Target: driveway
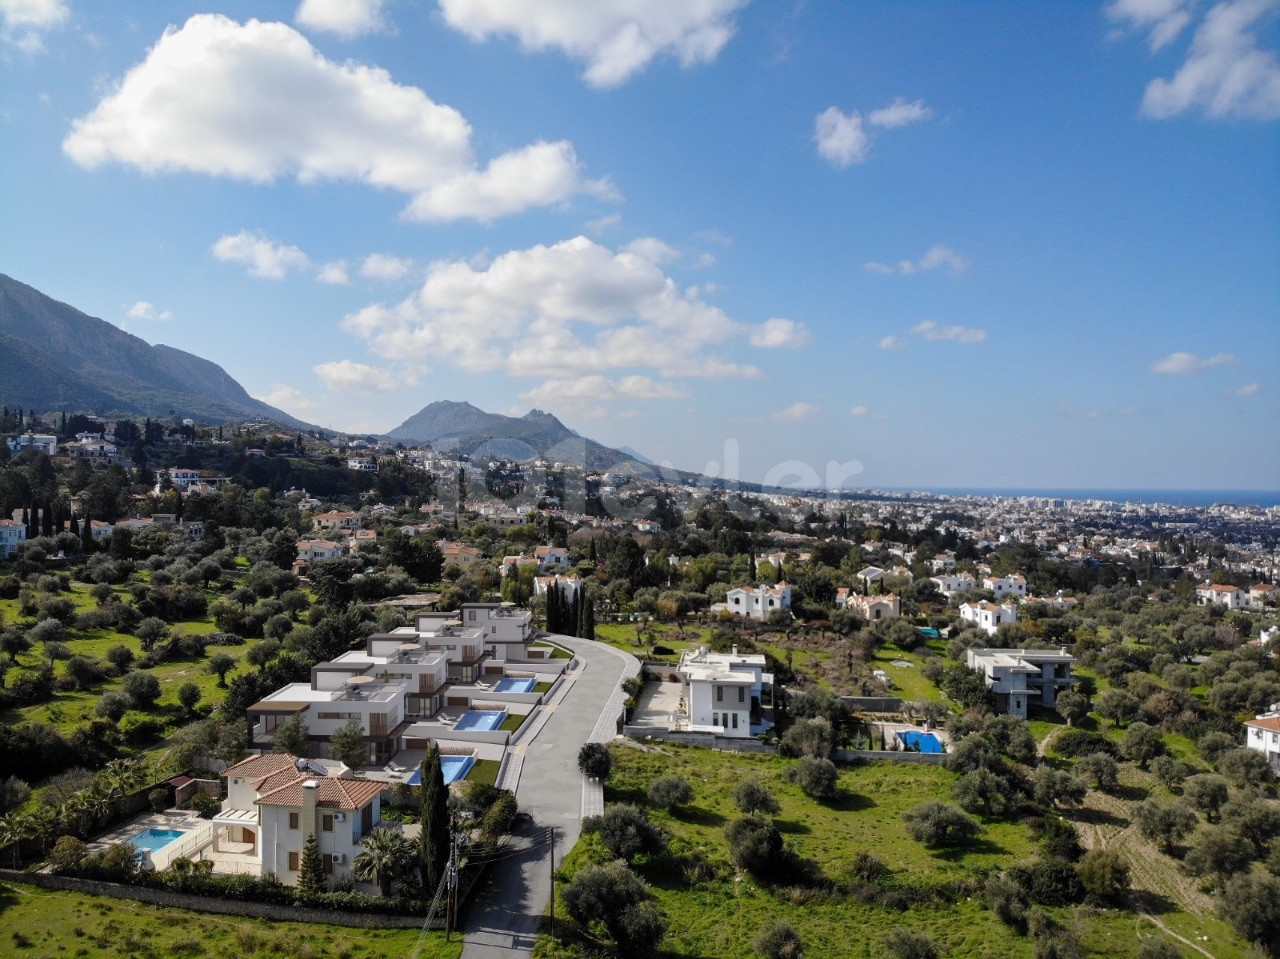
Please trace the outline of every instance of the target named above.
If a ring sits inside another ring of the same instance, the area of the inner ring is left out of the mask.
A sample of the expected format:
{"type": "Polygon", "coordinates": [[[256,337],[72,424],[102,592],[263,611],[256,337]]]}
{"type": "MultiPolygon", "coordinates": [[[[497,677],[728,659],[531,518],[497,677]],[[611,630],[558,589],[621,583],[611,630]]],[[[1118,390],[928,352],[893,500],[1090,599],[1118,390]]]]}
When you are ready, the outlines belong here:
{"type": "Polygon", "coordinates": [[[639,670],[637,659],[598,642],[554,636],[555,642],[573,651],[578,662],[572,685],[550,709],[546,723],[529,742],[521,744],[524,760],[516,793],[520,809],[534,820],[509,848],[509,857],[493,865],[474,894],[464,923],[465,941],[462,959],[513,959],[530,955],[550,899],[552,836],[554,832],[554,862],[558,864],[578,839],[585,781],[577,768],[577,753],[588,740],[605,741],[615,734],[613,722],[621,707],[620,681],[639,670]]]}
{"type": "Polygon", "coordinates": [[[680,682],[649,682],[644,687],[630,722],[630,726],[669,729],[675,728],[680,717],[679,706],[682,698],[683,686],[680,682]]]}

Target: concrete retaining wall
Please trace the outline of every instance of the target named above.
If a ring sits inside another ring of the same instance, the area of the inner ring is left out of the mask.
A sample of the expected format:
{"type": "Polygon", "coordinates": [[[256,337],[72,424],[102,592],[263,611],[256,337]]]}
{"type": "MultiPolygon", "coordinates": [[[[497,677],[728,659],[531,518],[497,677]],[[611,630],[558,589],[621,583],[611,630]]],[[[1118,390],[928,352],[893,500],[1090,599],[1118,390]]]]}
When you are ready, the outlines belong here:
{"type": "MultiPolygon", "coordinates": [[[[353,913],[201,896],[173,891],[47,874],[0,869],[0,879],[51,889],[67,890],[208,913],[360,928],[422,928],[426,917],[353,913]]],[[[444,928],[444,921],[441,915],[432,924],[432,928],[444,928]]]]}
{"type": "Polygon", "coordinates": [[[903,699],[892,697],[864,697],[842,696],[841,700],[855,712],[896,713],[901,712],[904,704],[903,699]]]}

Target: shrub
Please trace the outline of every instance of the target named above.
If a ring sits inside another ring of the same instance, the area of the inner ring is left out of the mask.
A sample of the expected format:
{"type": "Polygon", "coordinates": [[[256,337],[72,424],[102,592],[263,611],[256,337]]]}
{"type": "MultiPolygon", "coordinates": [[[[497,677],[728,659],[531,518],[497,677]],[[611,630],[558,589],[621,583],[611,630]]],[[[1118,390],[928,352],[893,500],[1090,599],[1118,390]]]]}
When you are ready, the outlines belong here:
{"type": "Polygon", "coordinates": [[[908,834],[915,840],[931,847],[952,847],[966,843],[980,833],[981,829],[977,823],[956,806],[932,799],[903,814],[908,834]]]}
{"type": "Polygon", "coordinates": [[[580,749],[578,755],[578,766],[582,774],[591,778],[602,781],[607,780],[612,770],[612,756],[607,747],[600,743],[586,743],[580,749]]]}
{"type": "Polygon", "coordinates": [[[751,779],[742,781],[734,790],[734,800],[739,810],[745,814],[760,813],[771,815],[780,811],[780,805],[766,786],[757,780],[751,779]]]}
{"type": "Polygon", "coordinates": [[[1084,851],[1077,828],[1071,822],[1057,816],[1049,816],[1028,822],[1032,832],[1036,836],[1047,855],[1075,862],[1082,856],[1084,851]]]}
{"type": "Polygon", "coordinates": [[[134,671],[125,676],[122,682],[121,690],[129,699],[134,708],[145,710],[153,706],[160,696],[161,691],[158,679],[149,673],[138,671],[134,671]]]}
{"type": "Polygon", "coordinates": [[[485,835],[492,837],[504,835],[509,831],[519,811],[518,804],[513,793],[503,790],[492,802],[484,814],[481,823],[481,827],[485,835]]]}
{"type": "Polygon", "coordinates": [[[1184,959],[1184,952],[1168,939],[1161,936],[1150,936],[1141,941],[1137,954],[1137,959],[1184,959]]]}
{"type": "Polygon", "coordinates": [[[107,692],[100,696],[95,709],[96,715],[104,717],[113,722],[118,722],[125,714],[130,706],[130,699],[122,693],[116,692],[107,692]]]}
{"type": "MultiPolygon", "coordinates": [[[[1118,786],[1118,765],[1115,759],[1107,754],[1099,752],[1086,755],[1077,761],[1074,769],[1087,781],[1093,783],[1096,788],[1105,792],[1114,791],[1118,786]]],[[[1156,763],[1169,758],[1160,757],[1156,763]]]]}
{"type": "Polygon", "coordinates": [[[123,644],[118,644],[106,649],[105,658],[116,670],[121,675],[127,673],[135,658],[131,649],[123,644]]]}
{"type": "Polygon", "coordinates": [[[830,757],[834,742],[834,733],[831,723],[823,717],[796,720],[783,736],[779,746],[779,752],[789,756],[806,756],[826,759],[830,757]]]}
{"type": "Polygon", "coordinates": [[[1052,748],[1058,755],[1069,758],[1075,758],[1099,752],[1118,758],[1119,750],[1115,743],[1098,733],[1080,729],[1067,729],[1053,740],[1052,748]]]}
{"type": "Polygon", "coordinates": [[[69,835],[63,835],[57,840],[49,857],[48,861],[54,873],[75,875],[80,872],[88,851],[86,844],[77,838],[69,835]]]}
{"type": "Polygon", "coordinates": [[[1241,875],[1233,879],[1228,885],[1219,907],[1224,919],[1234,927],[1239,935],[1251,942],[1261,945],[1273,956],[1280,952],[1280,881],[1272,877],[1257,875],[1241,875]]]}
{"type": "Polygon", "coordinates": [[[1115,850],[1096,848],[1087,852],[1076,866],[1076,870],[1087,899],[1097,905],[1120,902],[1129,887],[1129,866],[1115,850]]]}
{"type": "Polygon", "coordinates": [[[1271,772],[1266,757],[1254,750],[1244,747],[1239,747],[1221,752],[1215,764],[1216,771],[1234,785],[1241,788],[1263,784],[1270,778],[1271,772]]]}
{"type": "Polygon", "coordinates": [[[665,924],[657,910],[647,901],[648,893],[642,881],[622,863],[616,862],[607,865],[589,866],[580,871],[564,890],[563,897],[570,916],[585,927],[597,921],[606,926],[620,954],[626,956],[645,956],[655,949],[665,933],[665,924]]]}
{"type": "Polygon", "coordinates": [[[753,948],[759,959],[800,959],[803,955],[803,943],[797,931],[787,922],[775,919],[765,923],[753,941],[753,948]]]}
{"type": "Polygon", "coordinates": [[[1035,859],[1012,866],[1008,871],[1010,877],[1026,890],[1029,899],[1033,902],[1048,906],[1062,906],[1082,901],[1084,890],[1074,865],[1066,860],[1050,856],[1040,859],[1035,859]]]}
{"type": "Polygon", "coordinates": [[[654,952],[665,936],[666,924],[656,907],[651,902],[643,902],[636,905],[623,909],[615,921],[607,924],[611,930],[618,952],[625,957],[641,957],[650,955],[654,952]]]}
{"type": "Polygon", "coordinates": [[[1050,809],[1060,805],[1079,805],[1083,800],[1087,791],[1085,783],[1073,774],[1064,770],[1058,770],[1046,765],[1036,768],[1033,790],[1033,797],[1036,803],[1050,809]]]}
{"type": "Polygon", "coordinates": [[[1025,929],[1027,907],[1028,903],[1026,890],[1019,882],[1004,873],[991,873],[984,886],[984,897],[988,906],[999,919],[1007,925],[1019,930],[1025,929]]]}
{"type": "Polygon", "coordinates": [[[606,847],[612,856],[630,862],[640,855],[652,855],[662,851],[666,844],[666,835],[649,821],[641,809],[633,805],[613,804],[606,808],[603,815],[592,821],[592,826],[599,832],[606,847]]]}
{"type": "Polygon", "coordinates": [[[807,796],[822,801],[827,801],[834,798],[837,792],[838,771],[834,763],[830,759],[803,756],[793,769],[794,781],[807,796]]]}
{"type": "Polygon", "coordinates": [[[192,798],[192,807],[202,819],[211,819],[219,812],[221,805],[218,799],[204,792],[199,792],[192,798]]]}
{"type": "Polygon", "coordinates": [[[647,792],[647,798],[652,805],[672,812],[681,806],[688,804],[694,797],[693,788],[686,777],[676,774],[670,774],[658,778],[649,785],[647,792]]]}
{"type": "Polygon", "coordinates": [[[848,875],[853,879],[862,883],[875,884],[880,882],[890,875],[890,869],[878,856],[861,850],[854,857],[847,870],[848,875]]]}
{"type": "Polygon", "coordinates": [[[725,830],[731,860],[740,869],[751,873],[759,878],[768,874],[779,862],[783,849],[783,840],[774,823],[757,813],[745,816],[731,822],[725,830]]]}
{"type": "Polygon", "coordinates": [[[884,938],[884,944],[890,956],[894,959],[939,959],[939,953],[936,945],[927,934],[909,928],[898,928],[890,931],[884,938]]]}

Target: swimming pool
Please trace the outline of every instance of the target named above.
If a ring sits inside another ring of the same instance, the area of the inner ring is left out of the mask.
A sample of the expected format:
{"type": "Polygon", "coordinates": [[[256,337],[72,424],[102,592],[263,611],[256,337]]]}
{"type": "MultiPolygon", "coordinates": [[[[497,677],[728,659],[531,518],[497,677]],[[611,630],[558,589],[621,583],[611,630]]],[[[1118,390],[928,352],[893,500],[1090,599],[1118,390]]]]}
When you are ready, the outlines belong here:
{"type": "Polygon", "coordinates": [[[895,734],[904,747],[923,753],[933,753],[937,754],[944,753],[945,749],[940,741],[934,734],[916,731],[900,731],[895,734]]]}
{"type": "Polygon", "coordinates": [[[504,722],[507,714],[505,710],[468,710],[460,716],[453,727],[455,731],[475,730],[480,731],[490,731],[498,729],[504,722]]]}
{"type": "Polygon", "coordinates": [[[917,632],[926,637],[932,639],[940,638],[940,633],[937,629],[929,627],[918,627],[917,632]]]}
{"type": "Polygon", "coordinates": [[[524,693],[533,692],[537,684],[537,680],[530,678],[504,678],[498,682],[495,688],[494,692],[517,692],[524,693]]]}
{"type": "Polygon", "coordinates": [[[149,828],[138,833],[127,840],[139,850],[153,853],[165,847],[187,833],[177,830],[149,828]]]}
{"type": "MultiPolygon", "coordinates": [[[[474,764],[474,757],[462,755],[442,755],[440,758],[444,784],[448,785],[464,778],[474,764]]],[[[421,785],[421,771],[417,768],[407,780],[408,785],[421,785]]]]}

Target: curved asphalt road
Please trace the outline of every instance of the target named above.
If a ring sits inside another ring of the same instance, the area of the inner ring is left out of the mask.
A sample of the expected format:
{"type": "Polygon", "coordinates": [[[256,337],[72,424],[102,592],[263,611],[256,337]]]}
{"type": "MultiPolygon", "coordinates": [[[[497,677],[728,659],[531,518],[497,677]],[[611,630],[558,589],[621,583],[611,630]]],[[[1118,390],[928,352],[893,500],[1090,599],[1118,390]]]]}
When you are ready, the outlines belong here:
{"type": "Polygon", "coordinates": [[[620,681],[639,672],[636,658],[594,641],[555,636],[553,641],[572,650],[579,665],[574,669],[574,682],[550,709],[546,723],[529,742],[522,744],[523,763],[516,795],[521,810],[530,814],[534,822],[511,847],[511,857],[493,865],[473,896],[465,923],[464,959],[514,959],[530,955],[547,908],[551,890],[550,832],[554,826],[557,865],[579,837],[582,806],[591,791],[577,768],[577,753],[587,741],[606,741],[613,737],[622,701],[620,681]]]}

